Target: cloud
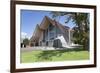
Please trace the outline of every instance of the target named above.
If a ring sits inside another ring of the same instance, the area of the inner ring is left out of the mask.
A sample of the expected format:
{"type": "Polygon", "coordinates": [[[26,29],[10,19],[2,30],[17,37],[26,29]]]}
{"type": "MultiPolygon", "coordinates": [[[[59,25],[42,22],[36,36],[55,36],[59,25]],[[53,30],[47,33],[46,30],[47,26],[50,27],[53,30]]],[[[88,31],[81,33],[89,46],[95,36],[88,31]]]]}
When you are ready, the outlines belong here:
{"type": "Polygon", "coordinates": [[[21,37],[22,39],[26,38],[30,39],[30,36],[25,32],[21,32],[21,37]]]}
{"type": "Polygon", "coordinates": [[[21,32],[21,38],[26,38],[27,37],[27,33],[23,32],[21,32]]]}
{"type": "Polygon", "coordinates": [[[23,32],[21,32],[21,35],[27,35],[27,33],[23,32]]]}

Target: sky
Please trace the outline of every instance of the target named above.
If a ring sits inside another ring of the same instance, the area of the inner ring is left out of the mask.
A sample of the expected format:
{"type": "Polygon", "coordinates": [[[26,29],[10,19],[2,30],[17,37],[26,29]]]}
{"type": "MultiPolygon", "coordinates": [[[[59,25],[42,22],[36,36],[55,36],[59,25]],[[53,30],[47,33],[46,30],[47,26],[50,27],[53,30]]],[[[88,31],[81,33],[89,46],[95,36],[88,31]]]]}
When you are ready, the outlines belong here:
{"type": "MultiPolygon", "coordinates": [[[[52,18],[52,14],[51,16],[50,11],[46,11],[32,10],[22,10],[20,11],[21,15],[21,23],[20,21],[21,25],[21,37],[24,38],[29,38],[30,39],[32,37],[34,30],[36,26],[36,25],[41,23],[44,17],[44,16],[48,16],[48,17],[52,18]]],[[[70,21],[70,22],[66,24],[65,21],[66,17],[64,16],[62,16],[59,20],[60,23],[64,25],[69,26],[71,28],[72,28],[76,25],[75,24],[74,25],[72,21],[70,21]]]]}

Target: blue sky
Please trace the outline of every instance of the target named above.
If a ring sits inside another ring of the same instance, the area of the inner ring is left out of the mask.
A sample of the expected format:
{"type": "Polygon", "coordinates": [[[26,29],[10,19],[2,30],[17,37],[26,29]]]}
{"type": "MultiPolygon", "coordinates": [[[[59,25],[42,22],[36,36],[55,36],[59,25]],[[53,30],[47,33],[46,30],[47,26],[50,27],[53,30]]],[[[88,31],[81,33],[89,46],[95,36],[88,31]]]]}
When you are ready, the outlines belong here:
{"type": "MultiPolygon", "coordinates": [[[[21,37],[25,37],[26,36],[28,38],[30,38],[32,35],[36,26],[36,25],[41,23],[44,17],[44,16],[48,16],[48,17],[52,18],[52,16],[49,11],[41,11],[37,10],[39,11],[35,10],[21,10],[21,37]]],[[[65,18],[66,20],[65,16],[64,16],[60,18],[59,22],[64,25],[71,27],[70,28],[74,27],[75,23],[74,25],[71,20],[69,23],[65,24],[65,18]]]]}

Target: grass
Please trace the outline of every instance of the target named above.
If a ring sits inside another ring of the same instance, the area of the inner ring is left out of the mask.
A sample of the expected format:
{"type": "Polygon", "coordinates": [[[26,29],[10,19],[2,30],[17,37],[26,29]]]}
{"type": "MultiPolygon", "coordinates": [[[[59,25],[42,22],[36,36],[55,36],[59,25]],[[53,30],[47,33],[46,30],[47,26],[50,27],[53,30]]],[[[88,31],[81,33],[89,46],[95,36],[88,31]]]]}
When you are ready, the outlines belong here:
{"type": "Polygon", "coordinates": [[[89,52],[85,50],[79,50],[81,51],[77,50],[79,51],[71,50],[73,51],[63,50],[50,50],[52,51],[49,50],[47,51],[38,51],[24,52],[21,53],[21,63],[27,63],[40,62],[45,62],[49,61],[47,62],[52,61],[62,61],[75,60],[85,60],[89,59],[89,52]]]}

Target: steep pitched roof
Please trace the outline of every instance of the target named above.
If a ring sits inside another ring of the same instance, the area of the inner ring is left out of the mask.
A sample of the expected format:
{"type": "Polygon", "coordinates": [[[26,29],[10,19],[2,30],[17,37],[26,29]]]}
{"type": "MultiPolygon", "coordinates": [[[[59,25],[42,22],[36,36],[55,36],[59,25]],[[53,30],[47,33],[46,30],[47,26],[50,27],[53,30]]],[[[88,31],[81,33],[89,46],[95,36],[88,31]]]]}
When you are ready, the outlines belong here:
{"type": "Polygon", "coordinates": [[[35,30],[30,40],[36,42],[34,41],[38,41],[41,36],[41,32],[46,29],[48,28],[48,26],[50,23],[54,26],[58,27],[62,32],[63,34],[64,32],[65,31],[71,29],[67,26],[65,26],[55,20],[53,20],[50,18],[46,16],[45,16],[42,21],[40,25],[37,25],[35,30]]]}

